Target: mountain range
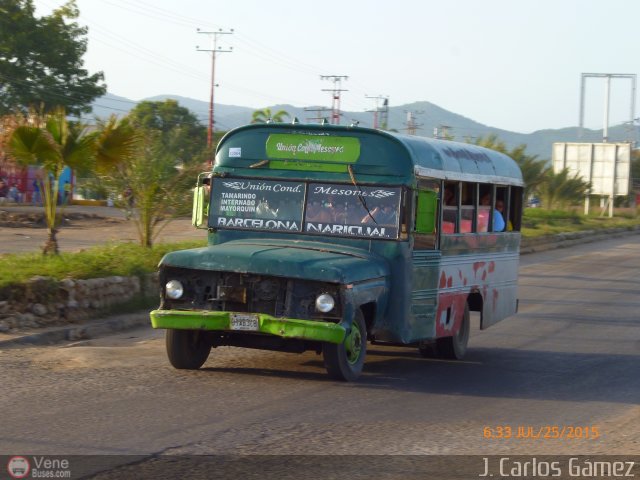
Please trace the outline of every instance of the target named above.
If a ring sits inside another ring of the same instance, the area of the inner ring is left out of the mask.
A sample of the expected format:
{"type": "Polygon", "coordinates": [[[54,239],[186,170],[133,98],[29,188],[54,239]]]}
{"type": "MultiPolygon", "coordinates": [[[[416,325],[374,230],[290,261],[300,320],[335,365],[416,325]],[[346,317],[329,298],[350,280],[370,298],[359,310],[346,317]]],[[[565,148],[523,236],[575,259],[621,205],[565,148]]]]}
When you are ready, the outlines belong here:
{"type": "MultiPolygon", "coordinates": [[[[456,113],[444,109],[426,100],[403,105],[389,107],[388,129],[402,132],[406,131],[407,112],[413,112],[414,122],[417,127],[415,134],[430,137],[434,136],[434,129],[439,128],[442,133],[442,126],[447,126],[446,132],[458,142],[494,134],[510,149],[522,144],[527,144],[527,154],[537,155],[541,159],[550,160],[553,142],[602,142],[602,130],[584,129],[580,139],[578,126],[559,129],[545,129],[526,134],[488,126],[456,113]]],[[[215,130],[228,130],[251,122],[252,112],[263,107],[253,108],[231,105],[215,104],[215,130]]],[[[106,117],[112,114],[125,115],[138,102],[109,93],[93,102],[93,116],[106,117]]],[[[163,101],[167,99],[173,99],[196,115],[202,124],[207,124],[209,103],[191,98],[172,95],[161,95],[142,99],[149,101],[163,101]]],[[[301,123],[317,122],[314,117],[330,117],[330,110],[325,107],[321,115],[317,114],[323,107],[313,106],[303,108],[284,104],[268,106],[273,113],[283,109],[293,117],[297,117],[301,123]]],[[[609,127],[609,142],[635,141],[638,137],[639,127],[625,124],[609,127]]],[[[342,124],[350,124],[356,122],[361,126],[369,127],[373,126],[373,113],[342,111],[342,124]]]]}

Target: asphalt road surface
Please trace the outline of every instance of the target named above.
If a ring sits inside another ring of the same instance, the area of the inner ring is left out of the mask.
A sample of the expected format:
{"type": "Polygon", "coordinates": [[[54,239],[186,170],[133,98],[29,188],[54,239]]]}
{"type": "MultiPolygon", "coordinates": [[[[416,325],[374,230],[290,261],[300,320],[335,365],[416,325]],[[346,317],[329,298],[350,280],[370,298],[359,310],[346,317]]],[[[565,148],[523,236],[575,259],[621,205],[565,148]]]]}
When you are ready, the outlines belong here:
{"type": "Polygon", "coordinates": [[[405,454],[640,454],[640,243],[635,236],[522,257],[520,271],[520,313],[483,332],[473,328],[467,358],[462,362],[422,359],[415,349],[370,346],[364,374],[357,383],[337,383],[326,377],[321,358],[314,353],[299,355],[225,347],[214,349],[204,368],[193,372],[173,370],[165,357],[163,332],[142,329],[96,340],[49,347],[7,349],[0,351],[0,454],[135,454],[147,456],[166,454],[206,454],[229,455],[260,454],[405,454]],[[515,438],[529,429],[541,438],[515,438]]]}

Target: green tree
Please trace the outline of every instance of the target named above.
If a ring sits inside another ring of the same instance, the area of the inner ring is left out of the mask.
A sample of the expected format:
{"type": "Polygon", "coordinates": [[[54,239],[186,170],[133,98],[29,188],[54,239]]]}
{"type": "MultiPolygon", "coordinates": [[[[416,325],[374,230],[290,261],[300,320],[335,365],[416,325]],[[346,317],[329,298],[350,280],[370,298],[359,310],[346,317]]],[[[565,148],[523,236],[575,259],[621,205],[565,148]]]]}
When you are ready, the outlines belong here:
{"type": "Polygon", "coordinates": [[[142,101],[130,112],[129,117],[133,125],[145,132],[156,132],[155,141],[159,142],[165,153],[173,159],[175,165],[183,164],[202,163],[207,158],[206,135],[206,127],[200,124],[196,116],[186,108],[179,105],[177,101],[168,99],[164,101],[142,101]]]}
{"type": "Polygon", "coordinates": [[[69,167],[78,172],[83,172],[94,168],[107,169],[131,156],[135,147],[135,134],[126,121],[118,123],[114,118],[101,130],[89,133],[84,124],[68,121],[65,111],[60,108],[43,116],[31,115],[21,122],[12,132],[7,143],[8,154],[20,164],[40,167],[42,172],[40,189],[43,195],[43,205],[48,232],[48,238],[43,248],[43,254],[58,254],[57,234],[59,226],[59,217],[56,212],[59,192],[59,179],[65,167],[69,167]]]}
{"type": "Polygon", "coordinates": [[[104,78],[102,71],[91,75],[83,67],[83,56],[87,50],[86,27],[80,27],[75,21],[80,13],[74,0],[70,0],[50,15],[38,18],[34,16],[34,0],[0,0],[0,114],[12,113],[16,110],[27,111],[30,106],[42,107],[45,112],[60,106],[64,107],[68,113],[77,114],[90,111],[92,100],[106,93],[106,87],[102,82],[104,78]]]}
{"type": "Polygon", "coordinates": [[[566,168],[559,172],[555,173],[551,167],[544,171],[543,179],[538,188],[544,206],[548,209],[563,208],[581,201],[585,196],[589,190],[590,186],[589,182],[584,182],[577,174],[571,177],[568,169],[566,168]]]}
{"type": "Polygon", "coordinates": [[[251,123],[265,123],[269,121],[276,123],[280,123],[285,122],[288,117],[290,117],[290,114],[284,110],[280,110],[274,113],[273,114],[270,108],[264,108],[264,109],[253,111],[251,123]]]}
{"type": "Polygon", "coordinates": [[[108,187],[118,206],[126,211],[128,217],[135,223],[141,245],[151,247],[156,237],[171,220],[188,209],[190,204],[189,195],[197,174],[204,169],[203,164],[208,160],[210,153],[206,145],[206,128],[199,124],[196,116],[173,100],[168,100],[161,102],[141,102],[130,112],[129,119],[139,132],[142,139],[134,157],[127,162],[118,164],[116,169],[100,175],[101,182],[108,187]]]}

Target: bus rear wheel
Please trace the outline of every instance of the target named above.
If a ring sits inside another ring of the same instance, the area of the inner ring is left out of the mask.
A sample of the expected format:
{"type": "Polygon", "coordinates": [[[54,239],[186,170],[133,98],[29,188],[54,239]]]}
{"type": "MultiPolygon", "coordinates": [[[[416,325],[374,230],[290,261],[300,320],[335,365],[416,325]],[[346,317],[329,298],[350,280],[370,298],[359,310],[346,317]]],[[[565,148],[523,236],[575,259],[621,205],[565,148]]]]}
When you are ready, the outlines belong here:
{"type": "Polygon", "coordinates": [[[367,337],[366,326],[362,312],[358,309],[352,323],[351,331],[346,337],[343,343],[337,344],[325,343],[323,346],[323,355],[325,367],[330,377],[337,380],[348,381],[353,381],[357,379],[361,373],[365,362],[367,337]]]}
{"type": "Polygon", "coordinates": [[[436,341],[438,353],[441,358],[451,359],[455,359],[459,360],[463,358],[466,352],[470,333],[470,314],[468,304],[465,304],[465,308],[460,328],[454,336],[439,338],[436,341]]]}
{"type": "Polygon", "coordinates": [[[211,343],[207,332],[195,330],[178,330],[168,329],[165,335],[167,355],[172,366],[177,369],[184,369],[193,370],[198,369],[206,362],[211,350],[211,343]]]}

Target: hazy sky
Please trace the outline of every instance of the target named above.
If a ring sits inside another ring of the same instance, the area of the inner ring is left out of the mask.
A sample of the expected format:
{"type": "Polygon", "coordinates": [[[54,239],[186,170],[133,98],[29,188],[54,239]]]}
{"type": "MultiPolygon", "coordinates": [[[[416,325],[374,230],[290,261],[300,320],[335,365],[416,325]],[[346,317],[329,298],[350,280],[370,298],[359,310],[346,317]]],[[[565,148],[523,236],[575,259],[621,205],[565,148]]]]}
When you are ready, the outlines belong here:
{"type": "MultiPolygon", "coordinates": [[[[387,95],[394,106],[425,100],[490,126],[527,133],[543,128],[557,128],[578,125],[580,73],[639,73],[640,67],[638,32],[640,0],[327,0],[323,1],[287,0],[78,0],[81,16],[78,22],[89,27],[86,65],[90,72],[104,71],[109,92],[136,100],[160,94],[173,94],[209,101],[210,55],[196,50],[196,45],[210,49],[209,38],[195,30],[234,29],[234,34],[219,36],[219,46],[234,51],[216,56],[216,102],[258,108],[285,103],[297,106],[321,105],[329,107],[331,82],[321,80],[319,75],[349,75],[342,85],[342,109],[365,112],[376,105],[364,96],[387,95]]],[[[630,120],[631,80],[612,81],[610,125],[630,120]]],[[[604,80],[592,79],[587,82],[586,125],[592,128],[603,127],[604,80]]],[[[35,0],[38,15],[46,14],[64,2],[60,0],[35,0]]]]}

